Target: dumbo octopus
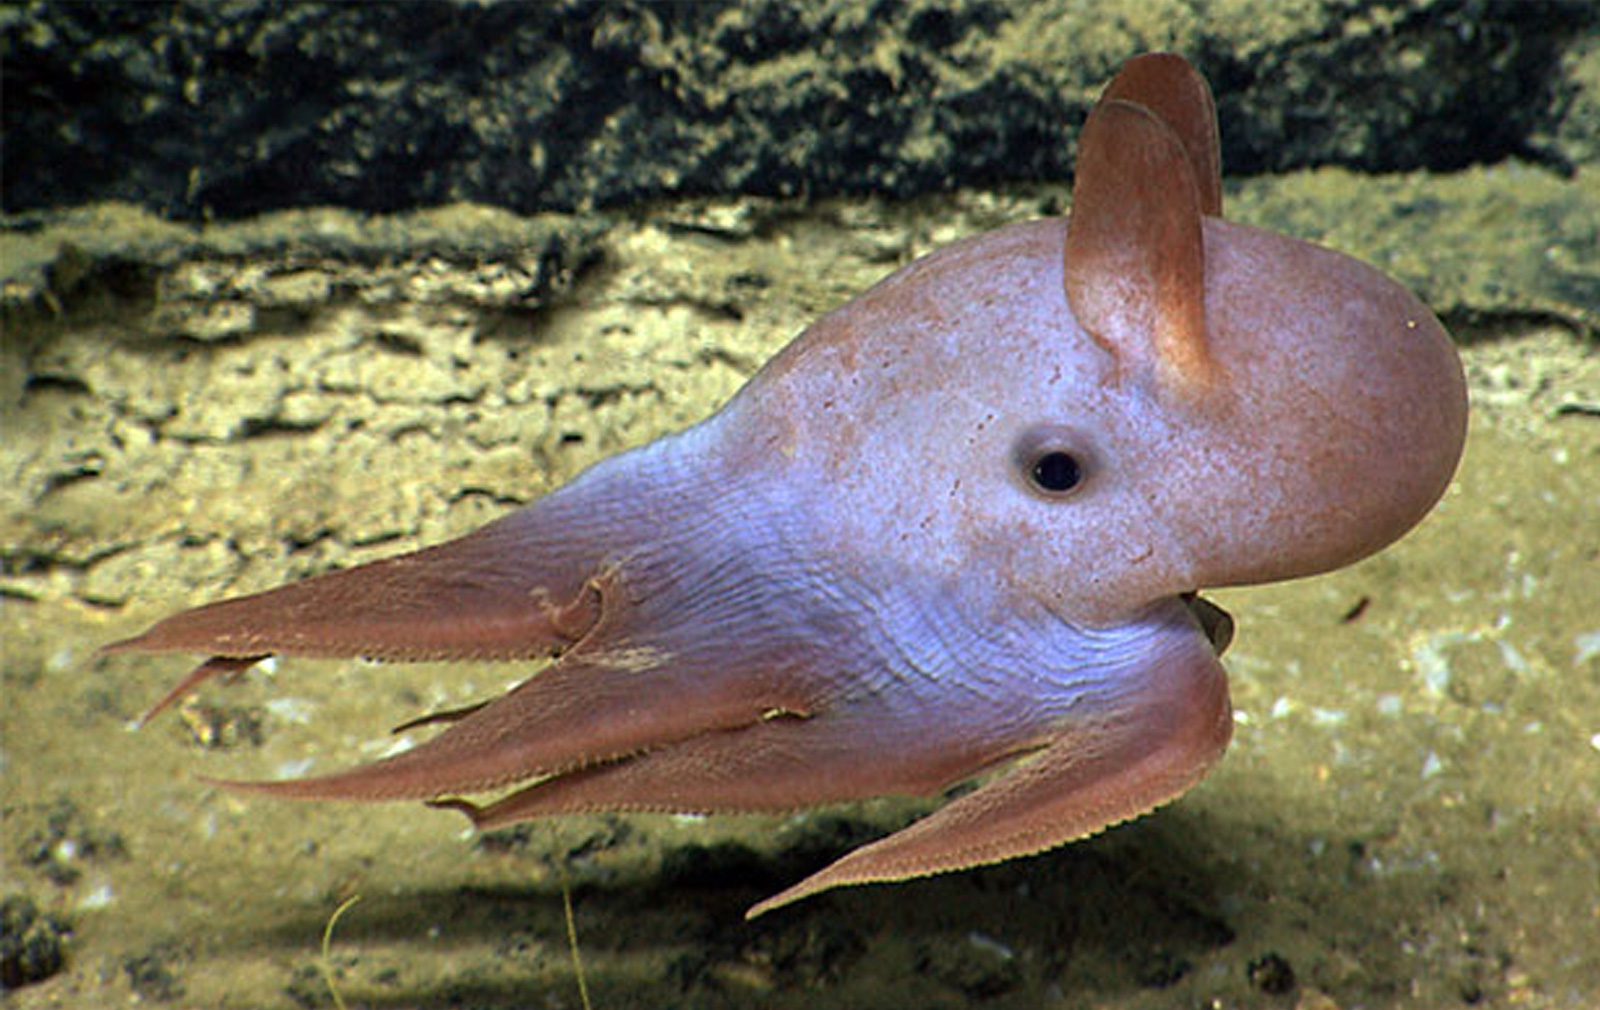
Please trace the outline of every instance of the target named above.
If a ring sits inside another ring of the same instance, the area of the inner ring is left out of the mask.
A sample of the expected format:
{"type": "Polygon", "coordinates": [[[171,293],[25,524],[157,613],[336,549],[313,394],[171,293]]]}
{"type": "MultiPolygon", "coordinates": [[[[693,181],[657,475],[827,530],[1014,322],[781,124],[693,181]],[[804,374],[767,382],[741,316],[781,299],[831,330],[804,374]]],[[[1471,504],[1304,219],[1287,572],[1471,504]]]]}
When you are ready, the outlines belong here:
{"type": "Polygon", "coordinates": [[[461,811],[483,830],[541,816],[598,811],[777,812],[889,794],[932,795],[989,772],[1000,773],[900,831],[860,848],[749,910],[753,916],[838,885],[899,880],[1008,860],[1083,838],[1175,799],[1205,777],[1229,743],[1233,719],[1221,655],[1233,626],[1198,590],[1297,578],[1347,565],[1395,541],[1427,513],[1449,484],[1463,446],[1467,403],[1460,363],[1448,335],[1423,303],[1370,266],[1315,245],[1222,220],[1218,126],[1208,85],[1182,57],[1159,53],[1131,59],[1107,88],[1082,129],[1070,218],[1021,223],[951,245],[911,264],[813,325],[765,365],[716,415],[687,430],[606,460],[540,501],[453,542],[177,614],[107,652],[197,652],[210,657],[154,707],[151,716],[213,676],[239,673],[267,656],[550,662],[501,698],[426,719],[451,725],[415,748],[349,771],[293,781],[224,783],[232,789],[297,799],[424,800],[461,811]]]}

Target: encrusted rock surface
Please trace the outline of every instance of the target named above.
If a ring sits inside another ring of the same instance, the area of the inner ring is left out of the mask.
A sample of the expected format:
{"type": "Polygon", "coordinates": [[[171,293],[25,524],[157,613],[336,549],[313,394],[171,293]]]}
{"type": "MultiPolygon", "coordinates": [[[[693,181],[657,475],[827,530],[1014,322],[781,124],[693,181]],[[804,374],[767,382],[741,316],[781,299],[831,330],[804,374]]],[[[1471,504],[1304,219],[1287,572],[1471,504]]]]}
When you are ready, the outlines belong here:
{"type": "Polygon", "coordinates": [[[529,212],[616,206],[667,195],[915,194],[958,186],[1067,178],[1078,127],[1102,84],[1128,52],[1171,48],[1190,54],[1220,92],[1225,164],[1236,174],[1335,164],[1371,171],[1450,170],[1516,156],[1564,167],[1593,158],[1599,133],[1593,95],[1576,99],[1595,79],[1570,52],[1600,25],[1600,7],[1584,2],[1501,3],[1460,0],[1101,0],[971,0],[763,0],[666,4],[580,0],[540,3],[262,3],[27,3],[0,9],[6,163],[0,201],[8,211],[119,199],[183,220],[327,204],[378,212],[465,201],[529,212]]]}

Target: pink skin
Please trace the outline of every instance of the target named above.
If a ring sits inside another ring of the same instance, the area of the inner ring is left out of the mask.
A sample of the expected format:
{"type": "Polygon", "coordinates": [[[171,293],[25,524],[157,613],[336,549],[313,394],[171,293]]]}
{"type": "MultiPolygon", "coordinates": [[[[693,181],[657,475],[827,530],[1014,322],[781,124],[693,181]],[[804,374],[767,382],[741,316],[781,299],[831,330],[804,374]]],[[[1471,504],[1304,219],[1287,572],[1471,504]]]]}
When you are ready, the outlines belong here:
{"type": "Polygon", "coordinates": [[[1131,60],[1084,126],[1073,219],[1024,223],[950,246],[911,265],[812,326],[704,424],[601,463],[558,492],[469,536],[431,549],[176,615],[108,651],[192,651],[212,656],[156,706],[151,715],[213,675],[238,672],[266,655],[555,661],[499,700],[440,718],[453,725],[416,749],[348,772],[298,781],[227,783],[232,788],[302,799],[427,800],[465,812],[482,828],[550,814],[605,810],[776,811],[885,794],[930,794],[1023,757],[1014,767],[906,829],[860,849],[750,910],[753,915],[837,885],[913,877],[989,863],[1064,844],[1172,800],[1203,778],[1225,749],[1232,725],[1224,669],[1228,617],[1193,595],[1198,589],[1297,578],[1346,565],[1392,542],[1422,518],[1449,484],[1465,438],[1465,386],[1450,339],[1422,303],[1371,268],[1323,248],[1221,220],[1214,111],[1204,82],[1177,56],[1131,60]],[[455,796],[501,790],[484,806],[455,796]]]}

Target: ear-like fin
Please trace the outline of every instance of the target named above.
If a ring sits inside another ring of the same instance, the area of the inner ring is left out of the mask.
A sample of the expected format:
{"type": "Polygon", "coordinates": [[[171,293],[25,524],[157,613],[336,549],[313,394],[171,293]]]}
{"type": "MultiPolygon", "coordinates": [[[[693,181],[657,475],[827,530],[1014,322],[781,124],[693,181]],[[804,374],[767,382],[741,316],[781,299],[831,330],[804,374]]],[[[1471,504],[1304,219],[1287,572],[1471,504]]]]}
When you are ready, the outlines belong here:
{"type": "Polygon", "coordinates": [[[1112,98],[1098,103],[1081,134],[1072,213],[1065,245],[1065,282],[1068,301],[1079,324],[1116,359],[1116,378],[1147,382],[1160,391],[1191,400],[1200,399],[1216,378],[1216,364],[1209,350],[1206,328],[1204,246],[1201,197],[1188,151],[1173,130],[1147,107],[1112,98]]]}
{"type": "Polygon", "coordinates": [[[1126,709],[1108,718],[1068,728],[1039,755],[893,835],[852,852],[798,884],[751,907],[750,918],[824,890],[845,885],[906,879],[989,864],[1045,851],[1134,818],[1178,797],[1202,779],[1223,753],[1232,734],[1232,716],[1225,673],[1204,635],[1197,630],[1185,647],[1149,671],[1150,686],[1130,699],[1126,709]]]}
{"type": "Polygon", "coordinates": [[[1206,80],[1183,57],[1170,53],[1154,53],[1138,56],[1128,61],[1102,94],[1102,101],[1116,99],[1143,106],[1172,129],[1186,150],[1199,190],[1201,212],[1207,216],[1222,217],[1222,201],[1220,139],[1214,99],[1206,80]]]}

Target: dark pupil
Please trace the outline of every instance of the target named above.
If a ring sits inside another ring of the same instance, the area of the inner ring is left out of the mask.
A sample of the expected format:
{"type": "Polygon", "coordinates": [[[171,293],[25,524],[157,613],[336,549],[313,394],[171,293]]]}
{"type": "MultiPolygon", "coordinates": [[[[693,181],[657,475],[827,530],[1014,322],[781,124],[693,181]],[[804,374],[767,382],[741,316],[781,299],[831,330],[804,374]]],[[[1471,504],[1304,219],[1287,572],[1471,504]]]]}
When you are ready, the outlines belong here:
{"type": "Polygon", "coordinates": [[[1036,485],[1043,490],[1051,492],[1063,492],[1073,489],[1080,481],[1082,476],[1080,466],[1073,456],[1064,452],[1050,452],[1040,457],[1034,464],[1032,470],[1032,478],[1036,485]]]}

